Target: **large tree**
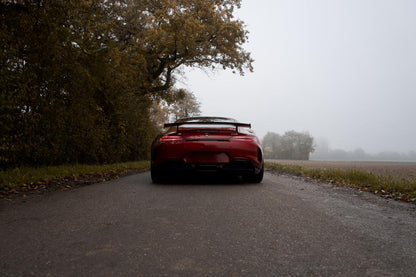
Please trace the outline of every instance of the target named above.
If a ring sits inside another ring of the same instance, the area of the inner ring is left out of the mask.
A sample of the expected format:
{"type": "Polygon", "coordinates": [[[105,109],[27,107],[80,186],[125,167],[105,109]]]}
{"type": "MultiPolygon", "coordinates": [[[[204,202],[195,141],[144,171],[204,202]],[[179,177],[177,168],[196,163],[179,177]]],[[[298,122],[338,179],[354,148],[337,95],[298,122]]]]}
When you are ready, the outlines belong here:
{"type": "Polygon", "coordinates": [[[272,159],[282,159],[305,160],[309,160],[310,153],[314,151],[313,143],[313,139],[308,133],[304,132],[287,131],[284,135],[280,135],[272,132],[268,132],[263,139],[263,146],[265,150],[265,157],[272,159]]]}
{"type": "Polygon", "coordinates": [[[183,66],[210,68],[214,69],[219,67],[224,69],[229,68],[243,74],[245,69],[252,70],[252,60],[249,54],[242,48],[247,39],[247,32],[244,28],[243,22],[235,18],[233,14],[235,8],[240,8],[240,0],[139,0],[137,1],[105,1],[108,9],[117,11],[113,16],[117,26],[109,36],[116,35],[117,41],[123,42],[123,46],[127,48],[132,55],[130,62],[136,68],[139,75],[142,88],[149,93],[167,92],[174,82],[175,78],[174,73],[183,66]]]}
{"type": "Polygon", "coordinates": [[[174,88],[175,80],[183,67],[228,68],[243,74],[245,69],[252,70],[252,58],[242,47],[248,36],[242,21],[234,18],[233,11],[240,6],[240,0],[81,0],[77,1],[41,0],[11,0],[0,2],[0,108],[1,114],[0,163],[2,167],[23,164],[54,164],[74,162],[107,162],[145,158],[155,128],[151,124],[149,112],[154,102],[172,97],[172,91],[181,91],[174,88]]]}

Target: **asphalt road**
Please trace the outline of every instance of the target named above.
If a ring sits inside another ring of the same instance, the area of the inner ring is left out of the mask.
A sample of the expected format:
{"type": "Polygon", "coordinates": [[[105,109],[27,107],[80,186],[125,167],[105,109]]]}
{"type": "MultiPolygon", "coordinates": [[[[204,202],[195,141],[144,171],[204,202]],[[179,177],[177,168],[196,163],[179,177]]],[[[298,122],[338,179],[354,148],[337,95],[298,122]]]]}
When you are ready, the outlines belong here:
{"type": "Polygon", "coordinates": [[[88,186],[64,192],[56,192],[11,203],[4,201],[0,203],[0,276],[255,276],[416,276],[416,205],[392,201],[355,190],[305,182],[301,179],[267,173],[262,184],[246,184],[238,179],[228,180],[203,179],[185,183],[153,185],[147,172],[103,183],[88,186]]]}

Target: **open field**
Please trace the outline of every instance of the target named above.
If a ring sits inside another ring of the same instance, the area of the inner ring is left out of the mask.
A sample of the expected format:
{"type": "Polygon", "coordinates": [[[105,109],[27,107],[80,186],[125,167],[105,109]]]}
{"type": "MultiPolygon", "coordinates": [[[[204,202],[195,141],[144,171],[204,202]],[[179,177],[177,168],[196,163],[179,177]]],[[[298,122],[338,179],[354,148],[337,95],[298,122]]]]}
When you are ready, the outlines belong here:
{"type": "Polygon", "coordinates": [[[367,162],[359,161],[355,162],[351,161],[313,161],[279,160],[268,160],[268,162],[276,162],[280,164],[287,165],[294,165],[299,166],[310,169],[330,169],[353,170],[365,171],[373,174],[378,176],[402,178],[409,180],[416,179],[416,162],[373,162],[375,161],[367,162]]]}
{"type": "Polygon", "coordinates": [[[365,191],[371,192],[382,195],[385,197],[416,203],[416,163],[394,162],[362,162],[306,161],[278,160],[267,160],[265,167],[276,172],[304,177],[304,178],[313,179],[338,185],[352,187],[365,191]]]}

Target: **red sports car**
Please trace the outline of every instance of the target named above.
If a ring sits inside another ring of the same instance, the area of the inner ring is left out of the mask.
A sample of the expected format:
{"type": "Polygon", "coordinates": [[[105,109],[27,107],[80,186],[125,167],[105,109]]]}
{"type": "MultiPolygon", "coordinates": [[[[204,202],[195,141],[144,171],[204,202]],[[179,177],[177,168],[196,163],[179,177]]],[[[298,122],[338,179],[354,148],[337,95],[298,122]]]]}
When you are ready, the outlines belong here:
{"type": "Polygon", "coordinates": [[[225,173],[242,176],[246,182],[259,183],[263,180],[264,164],[262,147],[259,140],[251,129],[251,124],[244,123],[240,123],[233,119],[220,117],[193,117],[189,118],[180,119],[173,123],[169,123],[163,124],[166,130],[155,139],[152,145],[151,160],[151,174],[152,180],[156,183],[166,181],[172,176],[184,176],[193,172],[208,173],[212,172],[225,173]]]}

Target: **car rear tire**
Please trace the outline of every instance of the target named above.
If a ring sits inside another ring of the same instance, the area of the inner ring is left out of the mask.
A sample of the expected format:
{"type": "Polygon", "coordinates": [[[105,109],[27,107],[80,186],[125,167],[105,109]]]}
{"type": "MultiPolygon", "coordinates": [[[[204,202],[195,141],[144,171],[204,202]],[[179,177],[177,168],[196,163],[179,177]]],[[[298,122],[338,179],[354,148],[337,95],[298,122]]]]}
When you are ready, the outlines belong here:
{"type": "Polygon", "coordinates": [[[156,171],[153,169],[151,169],[151,176],[152,182],[156,184],[158,183],[162,183],[166,181],[166,179],[161,173],[156,171]]]}
{"type": "Polygon", "coordinates": [[[263,181],[264,171],[264,166],[262,166],[261,170],[256,175],[256,173],[248,175],[245,175],[244,178],[245,181],[251,183],[261,183],[262,179],[263,181]]]}

